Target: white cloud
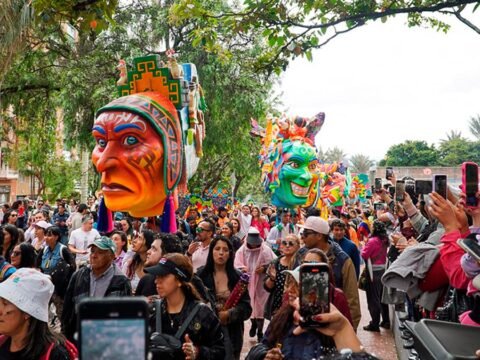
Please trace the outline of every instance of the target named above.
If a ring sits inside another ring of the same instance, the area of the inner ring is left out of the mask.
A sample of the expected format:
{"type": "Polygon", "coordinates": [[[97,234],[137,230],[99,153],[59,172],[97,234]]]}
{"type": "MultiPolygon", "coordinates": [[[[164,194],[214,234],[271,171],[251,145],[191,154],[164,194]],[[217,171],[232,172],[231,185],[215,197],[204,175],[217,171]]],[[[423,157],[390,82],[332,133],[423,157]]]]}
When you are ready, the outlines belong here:
{"type": "Polygon", "coordinates": [[[334,146],[339,146],[350,155],[363,153],[377,160],[381,159],[391,145],[410,139],[425,140],[429,143],[437,143],[451,130],[462,131],[463,135],[469,136],[468,121],[470,117],[480,113],[480,36],[459,22],[451,21],[452,29],[446,34],[423,28],[408,28],[403,19],[397,18],[383,24],[379,22],[370,24],[335,39],[325,47],[314,52],[314,59],[311,63],[303,59],[296,59],[283,75],[279,91],[283,92],[282,100],[287,113],[309,116],[323,110],[326,114],[326,123],[317,137],[317,143],[325,150],[334,146]]]}

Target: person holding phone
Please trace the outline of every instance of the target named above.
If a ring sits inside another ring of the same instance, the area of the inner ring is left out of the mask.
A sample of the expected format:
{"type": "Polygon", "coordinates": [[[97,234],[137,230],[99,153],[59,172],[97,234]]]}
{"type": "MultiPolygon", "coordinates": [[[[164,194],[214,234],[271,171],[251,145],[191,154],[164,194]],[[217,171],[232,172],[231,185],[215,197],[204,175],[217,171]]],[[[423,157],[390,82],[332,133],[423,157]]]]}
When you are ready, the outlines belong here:
{"type": "MultiPolygon", "coordinates": [[[[199,301],[200,297],[190,282],[193,275],[193,268],[189,258],[181,254],[174,253],[165,255],[157,265],[145,269],[146,272],[155,276],[155,282],[158,295],[163,299],[160,311],[161,324],[163,333],[173,336],[185,321],[190,313],[198,307],[195,315],[180,338],[182,345],[182,353],[175,354],[175,359],[183,359],[194,360],[201,359],[224,360],[225,350],[220,322],[212,310],[204,304],[199,301]]],[[[152,333],[156,331],[155,315],[151,319],[151,324],[152,333]]]]}
{"type": "Polygon", "coordinates": [[[233,264],[234,258],[234,250],[230,240],[223,236],[219,236],[212,241],[207,259],[206,265],[198,270],[197,274],[203,282],[210,293],[210,297],[215,299],[214,307],[221,324],[225,342],[226,355],[225,360],[240,359],[240,355],[243,344],[244,326],[244,321],[250,318],[252,310],[248,290],[241,293],[237,302],[231,306],[227,305],[232,296],[236,297],[235,288],[240,282],[242,273],[234,268],[233,264]]]}

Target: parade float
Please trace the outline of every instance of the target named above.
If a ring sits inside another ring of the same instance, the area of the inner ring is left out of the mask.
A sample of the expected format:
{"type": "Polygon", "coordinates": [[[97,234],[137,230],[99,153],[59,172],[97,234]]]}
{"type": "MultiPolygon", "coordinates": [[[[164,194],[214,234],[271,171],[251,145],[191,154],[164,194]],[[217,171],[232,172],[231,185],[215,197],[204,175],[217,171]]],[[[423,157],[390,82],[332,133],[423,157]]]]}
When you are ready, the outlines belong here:
{"type": "MultiPolygon", "coordinates": [[[[117,83],[119,97],[97,111],[92,131],[96,144],[92,154],[92,160],[95,167],[101,175],[101,188],[103,196],[100,212],[111,211],[127,212],[134,217],[150,217],[162,215],[162,231],[176,231],[176,227],[174,214],[177,204],[177,189],[186,190],[187,182],[195,173],[203,153],[202,142],[205,136],[205,125],[204,114],[206,106],[196,67],[192,63],[179,64],[173,50],[168,50],[165,63],[158,54],[134,58],[130,70],[124,60],[120,60],[117,67],[120,71],[120,77],[117,83]]],[[[111,225],[103,225],[107,230],[111,225]]]]}

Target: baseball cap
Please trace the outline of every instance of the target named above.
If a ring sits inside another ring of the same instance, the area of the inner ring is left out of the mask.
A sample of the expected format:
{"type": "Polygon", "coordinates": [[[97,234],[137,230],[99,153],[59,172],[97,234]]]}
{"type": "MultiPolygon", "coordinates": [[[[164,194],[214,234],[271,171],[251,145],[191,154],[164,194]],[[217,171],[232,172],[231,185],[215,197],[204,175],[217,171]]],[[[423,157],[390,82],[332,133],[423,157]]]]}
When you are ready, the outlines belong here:
{"type": "Polygon", "coordinates": [[[183,267],[178,266],[172,261],[166,258],[161,258],[158,264],[154,266],[150,267],[144,269],[144,272],[157,276],[164,276],[170,274],[176,275],[181,279],[185,281],[190,281],[191,275],[187,270],[182,268],[183,267]]]}
{"type": "Polygon", "coordinates": [[[114,242],[109,238],[105,236],[101,236],[101,237],[94,240],[88,247],[89,248],[93,246],[95,246],[102,250],[109,250],[113,252],[115,255],[116,247],[116,246],[114,242]]]}
{"type": "Polygon", "coordinates": [[[39,320],[48,323],[48,311],[50,299],[54,291],[54,286],[49,277],[36,270],[28,268],[20,268],[6,280],[0,284],[0,297],[10,302],[22,311],[39,320]]]}
{"type": "Polygon", "coordinates": [[[37,222],[33,225],[41,228],[43,228],[45,230],[52,226],[53,225],[43,220],[41,220],[37,222]]]}
{"type": "Polygon", "coordinates": [[[320,217],[312,216],[311,216],[306,219],[304,224],[302,225],[300,224],[296,225],[300,228],[311,230],[321,234],[329,235],[330,228],[328,222],[320,217]]]}
{"type": "Polygon", "coordinates": [[[249,244],[255,246],[256,246],[260,245],[263,241],[261,237],[258,229],[254,227],[250,227],[248,231],[247,240],[246,238],[247,244],[249,244]]]}

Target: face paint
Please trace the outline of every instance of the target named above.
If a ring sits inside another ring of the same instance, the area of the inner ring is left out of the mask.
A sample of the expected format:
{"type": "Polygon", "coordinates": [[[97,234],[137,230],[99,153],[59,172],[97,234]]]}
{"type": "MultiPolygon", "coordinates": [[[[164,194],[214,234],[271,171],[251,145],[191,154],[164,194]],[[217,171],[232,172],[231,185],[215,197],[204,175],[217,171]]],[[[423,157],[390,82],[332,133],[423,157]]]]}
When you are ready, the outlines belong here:
{"type": "Polygon", "coordinates": [[[97,170],[101,175],[101,185],[107,207],[113,211],[128,211],[132,216],[137,217],[149,216],[162,213],[164,204],[166,198],[163,175],[163,166],[164,148],[161,138],[147,121],[135,114],[123,111],[108,111],[100,114],[94,124],[92,133],[96,140],[96,145],[92,154],[92,161],[97,170]]]}
{"type": "Polygon", "coordinates": [[[318,181],[320,173],[315,148],[308,144],[302,141],[294,141],[284,146],[284,151],[282,155],[283,160],[283,164],[279,172],[278,178],[280,185],[274,192],[272,198],[272,203],[277,206],[284,207],[300,206],[305,205],[311,192],[318,181]]]}

